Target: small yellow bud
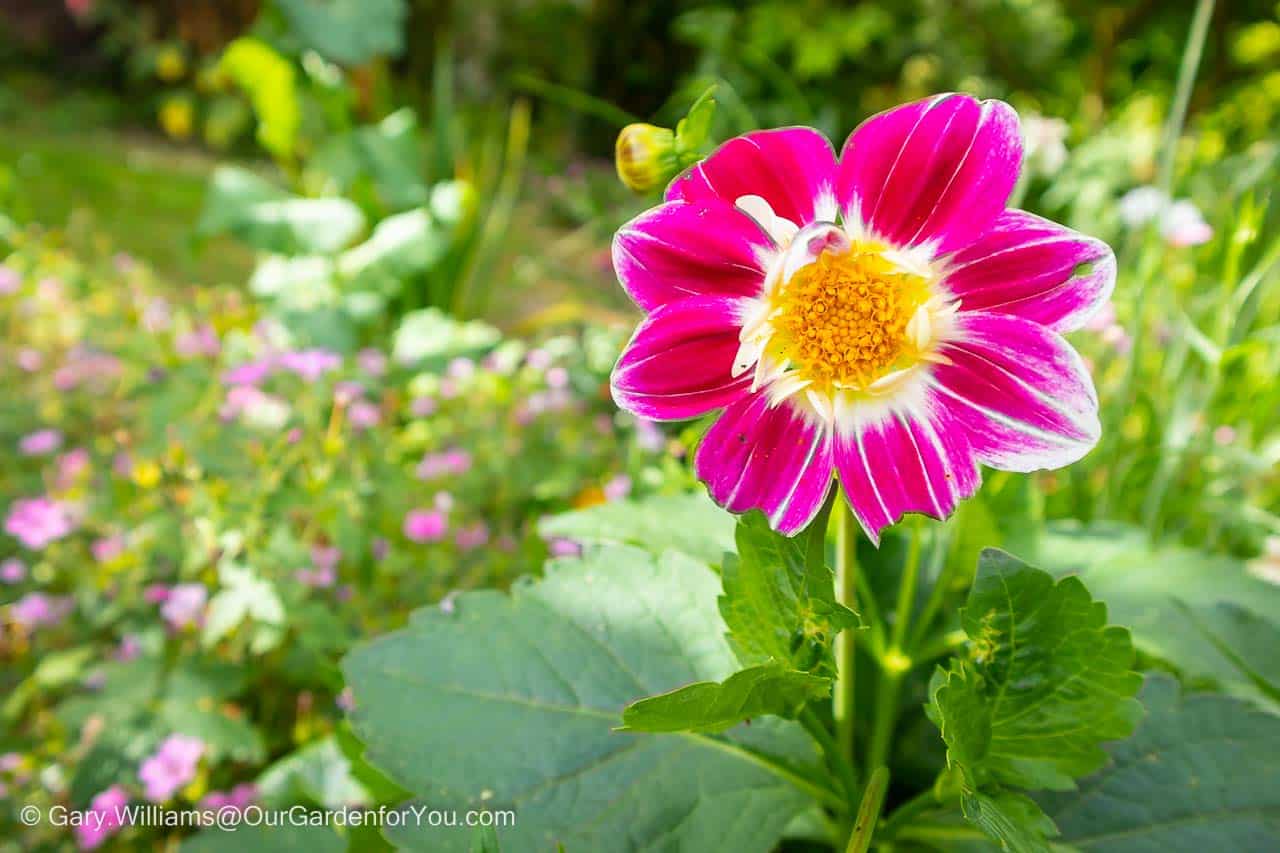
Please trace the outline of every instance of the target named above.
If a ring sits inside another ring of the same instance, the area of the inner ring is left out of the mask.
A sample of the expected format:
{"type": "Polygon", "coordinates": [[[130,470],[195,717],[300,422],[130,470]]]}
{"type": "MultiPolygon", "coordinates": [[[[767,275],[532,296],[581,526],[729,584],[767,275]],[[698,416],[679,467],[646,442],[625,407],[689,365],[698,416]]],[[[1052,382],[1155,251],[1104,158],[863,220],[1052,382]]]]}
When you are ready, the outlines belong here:
{"type": "Polygon", "coordinates": [[[183,140],[189,138],[193,130],[195,117],[194,108],[188,100],[179,97],[166,100],[159,109],[159,120],[162,128],[168,136],[176,140],[183,140]]]}
{"type": "Polygon", "coordinates": [[[154,488],[160,481],[163,471],[155,461],[146,460],[135,463],[132,470],[132,479],[140,488],[149,489],[154,488]]]}
{"type": "Polygon", "coordinates": [[[186,72],[187,67],[185,58],[180,48],[169,46],[160,51],[156,59],[156,75],[165,82],[173,82],[181,78],[186,72]]]}
{"type": "Polygon", "coordinates": [[[616,141],[615,162],[618,175],[623,184],[637,193],[647,193],[662,186],[680,170],[675,149],[675,134],[673,130],[643,123],[634,123],[623,128],[616,141]]]}

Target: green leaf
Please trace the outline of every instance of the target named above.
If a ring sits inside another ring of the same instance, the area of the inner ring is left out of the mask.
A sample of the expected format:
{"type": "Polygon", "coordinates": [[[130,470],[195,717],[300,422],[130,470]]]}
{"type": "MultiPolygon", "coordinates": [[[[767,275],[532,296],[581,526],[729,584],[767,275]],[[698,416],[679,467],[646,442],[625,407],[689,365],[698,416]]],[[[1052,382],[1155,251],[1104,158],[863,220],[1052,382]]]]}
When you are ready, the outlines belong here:
{"type": "MultiPolygon", "coordinates": [[[[725,560],[722,569],[724,593],[719,600],[720,612],[730,630],[730,640],[743,663],[754,663],[772,659],[806,671],[816,669],[822,674],[835,676],[830,649],[831,640],[839,630],[859,627],[858,616],[835,600],[833,575],[819,556],[807,558],[806,549],[822,555],[821,538],[815,548],[800,538],[788,538],[771,530],[763,514],[754,510],[739,519],[736,529],[737,557],[725,560]]],[[[810,535],[822,537],[823,530],[810,535]]]]}
{"type": "Polygon", "coordinates": [[[364,229],[365,221],[360,209],[346,199],[332,198],[307,199],[291,196],[251,172],[235,167],[221,167],[212,176],[196,234],[205,237],[229,233],[256,249],[283,255],[334,253],[347,245],[364,229]]]}
{"type": "Polygon", "coordinates": [[[501,853],[501,849],[496,831],[493,827],[480,827],[475,830],[470,851],[474,853],[501,853]]]}
{"type": "Polygon", "coordinates": [[[1074,778],[1095,771],[1107,760],[1102,741],[1128,736],[1142,711],[1134,696],[1141,686],[1141,677],[1130,669],[1134,653],[1126,629],[1107,625],[1106,607],[1093,599],[1078,578],[1068,577],[1055,584],[1051,575],[990,548],[981,555],[977,576],[960,620],[969,640],[969,659],[955,662],[944,679],[936,680],[931,695],[931,714],[947,739],[949,760],[961,765],[975,788],[988,778],[1007,785],[1032,789],[1070,789],[1074,778]]]}
{"type": "Polygon", "coordinates": [[[766,664],[738,672],[722,682],[699,682],[635,702],[624,710],[622,731],[673,732],[720,732],[752,718],[770,714],[794,720],[807,702],[830,695],[831,680],[804,672],[789,670],[777,664],[766,664]]]}
{"type": "Polygon", "coordinates": [[[401,365],[413,365],[444,360],[459,355],[474,354],[494,345],[501,337],[499,330],[489,324],[478,321],[461,322],[437,308],[427,308],[405,314],[393,338],[393,357],[401,365]]]}
{"type": "Polygon", "coordinates": [[[634,501],[615,501],[546,518],[539,522],[539,532],[544,538],[563,537],[582,543],[610,542],[632,544],[659,554],[667,549],[680,551],[709,564],[717,564],[726,551],[734,551],[735,518],[714,504],[703,491],[678,495],[661,495],[634,501]]]}
{"type": "Polygon", "coordinates": [[[1149,676],[1140,697],[1148,712],[1133,738],[1109,745],[1109,766],[1082,781],[1078,792],[1039,795],[1039,801],[1061,830],[1062,840],[1079,850],[1100,853],[1162,853],[1166,851],[1241,851],[1274,849],[1280,834],[1280,717],[1260,711],[1247,702],[1233,697],[1210,694],[1181,694],[1176,682],[1165,675],[1149,676]]]}
{"type": "Polygon", "coordinates": [[[1170,663],[1187,677],[1211,681],[1248,698],[1267,696],[1276,701],[1276,689],[1280,684],[1280,659],[1275,652],[1280,623],[1280,588],[1251,575],[1243,561],[1177,546],[1152,547],[1144,530],[1117,525],[1080,526],[1072,524],[1052,525],[1042,536],[1036,559],[1054,574],[1077,573],[1099,597],[1107,601],[1113,620],[1130,628],[1136,648],[1144,654],[1170,663]]]}
{"type": "Polygon", "coordinates": [[[266,43],[254,38],[242,37],[229,44],[219,62],[219,69],[247,93],[258,121],[257,139],[274,157],[288,160],[293,154],[301,118],[293,66],[266,43]]]}
{"type": "Polygon", "coordinates": [[[353,775],[351,763],[332,736],[311,743],[280,759],[264,771],[256,781],[261,803],[272,808],[282,808],[301,803],[318,805],[330,809],[365,807],[371,804],[372,800],[365,788],[353,775]]]}
{"type": "Polygon", "coordinates": [[[287,21],[293,34],[300,42],[333,62],[350,66],[357,66],[380,56],[398,57],[404,49],[403,32],[408,10],[405,0],[277,0],[277,4],[287,21]]]}
{"type": "MultiPolygon", "coordinates": [[[[661,693],[685,683],[726,679],[738,668],[714,605],[718,578],[704,565],[674,551],[658,558],[638,548],[611,546],[588,549],[582,559],[551,561],[542,580],[517,582],[509,595],[486,590],[459,595],[448,614],[435,607],[416,612],[406,628],[355,649],[343,663],[356,703],[350,719],[373,764],[431,807],[515,809],[516,826],[499,831],[503,851],[588,850],[607,853],[648,847],[697,850],[769,851],[791,819],[830,793],[822,785],[816,750],[797,724],[766,717],[722,735],[618,733],[623,708],[636,698],[661,693]]],[[[468,850],[470,831],[408,828],[391,831],[396,844],[432,851],[468,850]]]]}
{"type": "Polygon", "coordinates": [[[362,126],[323,141],[305,166],[310,185],[329,186],[340,195],[368,200],[376,209],[395,212],[423,206],[429,202],[429,189],[422,175],[420,160],[424,146],[416,115],[411,108],[401,108],[374,125],[362,126]]]}
{"type": "Polygon", "coordinates": [[[1002,849],[1016,853],[1049,853],[1050,847],[1045,838],[1058,835],[1057,828],[1034,801],[1025,795],[1009,792],[1001,792],[993,796],[977,792],[962,795],[962,810],[966,819],[980,828],[989,836],[999,841],[1002,849]]]}

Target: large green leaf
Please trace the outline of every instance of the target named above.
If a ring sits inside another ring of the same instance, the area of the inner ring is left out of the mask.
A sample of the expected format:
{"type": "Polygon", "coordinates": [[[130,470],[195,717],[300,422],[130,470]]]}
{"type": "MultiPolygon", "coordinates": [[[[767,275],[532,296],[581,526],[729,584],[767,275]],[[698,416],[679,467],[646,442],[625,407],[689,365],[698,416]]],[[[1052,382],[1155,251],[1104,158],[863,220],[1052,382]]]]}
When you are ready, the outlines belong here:
{"type": "Polygon", "coordinates": [[[657,553],[670,549],[680,551],[710,564],[718,564],[725,553],[734,551],[735,524],[734,517],[715,505],[703,491],[694,493],[655,496],[636,501],[615,501],[543,519],[538,526],[543,537],[562,537],[581,542],[619,542],[635,545],[657,553]]]}
{"type": "Polygon", "coordinates": [[[834,676],[834,666],[830,652],[830,641],[839,630],[856,628],[860,624],[857,615],[835,601],[832,573],[823,560],[822,531],[811,532],[810,539],[785,537],[771,530],[763,514],[755,510],[739,519],[736,530],[737,555],[726,559],[722,568],[724,594],[719,601],[720,612],[730,630],[730,641],[744,663],[773,659],[796,668],[834,676]],[[806,551],[817,552],[811,559],[806,551]]]}
{"type": "Polygon", "coordinates": [[[962,625],[969,638],[968,658],[954,661],[950,670],[936,679],[930,689],[930,711],[947,741],[949,760],[960,765],[974,788],[989,779],[1006,785],[1034,789],[1070,789],[1075,778],[1097,770],[1107,760],[1101,742],[1129,735],[1142,710],[1135,698],[1142,678],[1130,669],[1134,653],[1126,629],[1107,625],[1106,607],[1093,599],[1078,578],[1069,577],[1055,583],[1050,575],[992,548],[980,557],[977,576],[962,615],[962,625]]]}
{"type": "Polygon", "coordinates": [[[1014,853],[1049,853],[1050,848],[1045,839],[1059,834],[1056,827],[1035,802],[1026,795],[1005,791],[994,795],[978,792],[968,792],[963,795],[962,808],[965,818],[980,828],[989,836],[1001,842],[1003,848],[1014,853]]]}
{"type": "Polygon", "coordinates": [[[403,49],[403,31],[408,9],[405,0],[276,0],[294,35],[299,41],[332,61],[346,65],[359,65],[380,56],[399,56],[403,49]]]}
{"type": "Polygon", "coordinates": [[[457,355],[473,355],[497,343],[502,336],[498,329],[481,321],[459,321],[437,308],[432,307],[411,312],[403,316],[393,338],[393,357],[397,363],[404,365],[421,365],[445,360],[457,355]]]}
{"type": "Polygon", "coordinates": [[[1116,525],[1086,527],[1059,523],[1042,534],[1036,562],[1057,574],[1077,573],[1097,596],[1106,601],[1113,620],[1130,628],[1135,646],[1144,654],[1168,661],[1188,677],[1211,680],[1232,691],[1252,698],[1266,694],[1275,700],[1280,682],[1280,658],[1275,652],[1280,631],[1280,588],[1251,575],[1241,561],[1177,546],[1152,546],[1143,530],[1116,525]]]}
{"type": "Polygon", "coordinates": [[[635,702],[627,707],[623,714],[623,731],[668,732],[720,732],[755,717],[773,715],[794,719],[808,702],[830,695],[831,680],[770,663],[737,672],[722,682],[699,682],[635,702]]]}
{"type": "Polygon", "coordinates": [[[348,245],[365,227],[363,213],[351,202],[338,198],[302,198],[289,195],[253,173],[237,167],[221,167],[212,177],[196,233],[206,237],[228,232],[256,249],[287,255],[314,253],[333,253],[348,245]]]}
{"type": "Polygon", "coordinates": [[[1080,850],[1101,853],[1199,853],[1203,851],[1271,851],[1280,846],[1280,717],[1262,712],[1245,701],[1224,695],[1204,694],[1181,695],[1177,683],[1168,676],[1149,676],[1140,697],[1148,713],[1132,738],[1109,746],[1110,764],[1082,782],[1078,791],[1037,797],[1061,830],[1063,841],[1080,850]]]}
{"type": "MultiPolygon", "coordinates": [[[[766,717],[721,736],[697,734],[639,734],[614,731],[628,702],[685,684],[725,679],[738,668],[714,605],[718,579],[706,566],[674,551],[659,558],[631,546],[590,547],[582,559],[552,561],[543,580],[517,582],[509,595],[488,591],[463,594],[446,613],[436,607],[416,612],[407,628],[355,649],[343,663],[357,706],[350,717],[371,762],[432,807],[515,809],[517,826],[498,831],[503,851],[584,850],[604,852],[643,849],[770,851],[789,821],[823,795],[815,750],[796,724],[766,717]]],[[[436,851],[467,850],[469,831],[398,829],[393,840],[411,847],[436,851]]]]}

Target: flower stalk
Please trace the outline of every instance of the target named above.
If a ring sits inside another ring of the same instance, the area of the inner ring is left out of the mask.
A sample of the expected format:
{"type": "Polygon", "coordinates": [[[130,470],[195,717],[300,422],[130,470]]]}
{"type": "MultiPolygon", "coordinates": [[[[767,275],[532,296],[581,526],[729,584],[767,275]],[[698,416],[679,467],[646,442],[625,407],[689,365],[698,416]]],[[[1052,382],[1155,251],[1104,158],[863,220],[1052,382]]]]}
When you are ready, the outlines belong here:
{"type": "MultiPolygon", "coordinates": [[[[853,755],[856,685],[856,632],[846,629],[836,637],[837,679],[834,694],[834,715],[837,733],[836,740],[843,754],[849,756],[853,755]]],[[[857,558],[857,522],[848,503],[837,499],[836,522],[837,543],[835,583],[837,602],[857,611],[857,593],[859,569],[857,558]]]]}

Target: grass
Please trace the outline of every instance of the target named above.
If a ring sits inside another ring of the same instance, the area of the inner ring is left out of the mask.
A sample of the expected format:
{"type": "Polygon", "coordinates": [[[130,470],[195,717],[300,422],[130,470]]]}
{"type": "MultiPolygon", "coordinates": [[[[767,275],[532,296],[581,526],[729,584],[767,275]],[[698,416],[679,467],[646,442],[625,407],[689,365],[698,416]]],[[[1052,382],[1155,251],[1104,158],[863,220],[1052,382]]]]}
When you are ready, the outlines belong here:
{"type": "Polygon", "coordinates": [[[249,251],[229,240],[215,240],[198,247],[192,240],[191,229],[201,210],[207,177],[216,162],[208,155],[174,146],[146,135],[96,129],[72,131],[53,128],[6,124],[0,127],[0,212],[21,224],[36,223],[47,227],[64,229],[72,248],[104,239],[112,250],[124,251],[146,260],[168,279],[209,283],[237,283],[245,281],[254,263],[249,251]]]}

